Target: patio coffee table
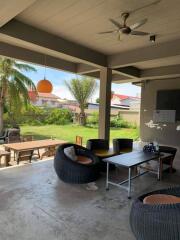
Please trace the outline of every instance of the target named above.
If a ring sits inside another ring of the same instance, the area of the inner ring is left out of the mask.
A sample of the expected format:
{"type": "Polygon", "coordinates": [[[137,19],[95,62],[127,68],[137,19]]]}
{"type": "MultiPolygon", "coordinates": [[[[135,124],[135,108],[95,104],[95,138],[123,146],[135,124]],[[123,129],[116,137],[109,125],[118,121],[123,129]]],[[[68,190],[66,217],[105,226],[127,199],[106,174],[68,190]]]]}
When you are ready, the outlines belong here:
{"type": "Polygon", "coordinates": [[[10,152],[12,150],[14,151],[18,160],[18,156],[19,152],[23,151],[34,150],[40,149],[42,148],[46,148],[55,147],[68,142],[64,141],[65,140],[57,140],[47,139],[45,140],[40,140],[32,141],[22,142],[6,144],[2,145],[4,146],[6,151],[10,152]]]}
{"type": "Polygon", "coordinates": [[[127,153],[103,159],[107,164],[106,183],[106,190],[110,189],[109,188],[109,184],[125,189],[128,191],[128,198],[131,198],[131,180],[136,178],[148,172],[152,172],[149,170],[145,171],[136,175],[132,177],[131,174],[133,166],[134,167],[136,167],[144,163],[146,163],[152,160],[158,160],[159,162],[158,166],[159,165],[157,174],[158,176],[158,180],[160,180],[160,170],[163,157],[164,158],[171,155],[172,154],[166,153],[159,154],[155,153],[152,153],[140,151],[132,151],[134,152],[127,153]],[[123,167],[128,168],[128,179],[125,180],[119,183],[114,183],[116,182],[109,181],[109,164],[113,164],[118,166],[122,166],[123,167]],[[128,182],[128,187],[122,185],[126,183],[128,182]]]}

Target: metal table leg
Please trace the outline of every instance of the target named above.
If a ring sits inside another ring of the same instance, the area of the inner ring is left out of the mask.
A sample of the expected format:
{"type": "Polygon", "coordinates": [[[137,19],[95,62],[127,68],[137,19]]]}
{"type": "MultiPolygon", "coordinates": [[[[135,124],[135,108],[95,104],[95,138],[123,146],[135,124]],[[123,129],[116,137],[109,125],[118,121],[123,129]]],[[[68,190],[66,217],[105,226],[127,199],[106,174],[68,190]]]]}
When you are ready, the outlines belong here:
{"type": "Polygon", "coordinates": [[[131,168],[129,168],[128,179],[128,199],[132,198],[131,197],[131,168]]]}
{"type": "Polygon", "coordinates": [[[106,179],[106,190],[109,190],[109,163],[107,161],[107,166],[106,179]]]}
{"type": "Polygon", "coordinates": [[[160,181],[162,177],[162,169],[163,165],[161,157],[159,157],[158,162],[158,181],[160,181]]]}

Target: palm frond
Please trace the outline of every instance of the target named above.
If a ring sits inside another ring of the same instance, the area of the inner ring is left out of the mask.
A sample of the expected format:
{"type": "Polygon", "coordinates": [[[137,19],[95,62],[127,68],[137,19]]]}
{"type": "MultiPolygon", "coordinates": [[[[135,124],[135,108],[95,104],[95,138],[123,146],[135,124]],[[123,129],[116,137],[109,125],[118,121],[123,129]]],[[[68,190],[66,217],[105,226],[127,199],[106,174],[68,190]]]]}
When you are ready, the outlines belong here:
{"type": "Polygon", "coordinates": [[[14,64],[16,68],[22,71],[26,71],[27,72],[31,71],[36,72],[37,71],[36,68],[35,68],[32,66],[27,64],[21,63],[14,62],[16,63],[14,64]]]}
{"type": "Polygon", "coordinates": [[[90,98],[93,94],[95,90],[97,85],[96,86],[96,82],[94,79],[85,77],[83,77],[79,79],[73,79],[69,82],[65,81],[65,84],[72,95],[76,100],[79,104],[81,109],[85,108],[85,106],[90,98]]]}
{"type": "Polygon", "coordinates": [[[26,87],[34,91],[36,91],[36,87],[32,80],[28,77],[23,74],[19,71],[14,69],[13,76],[14,74],[14,80],[15,82],[16,78],[20,80],[24,83],[26,87]]]}

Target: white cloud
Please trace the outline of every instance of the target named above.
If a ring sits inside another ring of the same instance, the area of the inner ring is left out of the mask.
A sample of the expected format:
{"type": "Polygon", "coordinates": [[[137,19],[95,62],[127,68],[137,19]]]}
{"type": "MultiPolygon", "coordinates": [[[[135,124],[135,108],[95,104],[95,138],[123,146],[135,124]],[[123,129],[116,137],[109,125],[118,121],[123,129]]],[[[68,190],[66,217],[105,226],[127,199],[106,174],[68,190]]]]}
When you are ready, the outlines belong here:
{"type": "Polygon", "coordinates": [[[66,99],[70,99],[72,100],[73,98],[71,94],[67,88],[65,87],[67,86],[61,85],[63,86],[59,85],[55,85],[57,86],[53,86],[53,94],[57,95],[58,96],[63,99],[66,98],[66,99]]]}

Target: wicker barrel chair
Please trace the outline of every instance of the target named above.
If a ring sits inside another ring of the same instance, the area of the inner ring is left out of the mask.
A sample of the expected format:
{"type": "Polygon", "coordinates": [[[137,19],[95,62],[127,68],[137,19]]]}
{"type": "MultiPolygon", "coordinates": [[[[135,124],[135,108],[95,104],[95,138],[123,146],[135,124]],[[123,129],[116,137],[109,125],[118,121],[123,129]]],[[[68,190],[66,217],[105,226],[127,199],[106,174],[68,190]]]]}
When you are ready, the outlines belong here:
{"type": "Polygon", "coordinates": [[[180,240],[180,203],[162,204],[144,204],[143,201],[146,198],[154,194],[161,194],[172,195],[180,198],[180,187],[175,187],[177,188],[172,188],[161,190],[154,191],[142,196],[135,200],[132,206],[130,217],[130,223],[132,231],[137,240],[180,240]]]}
{"type": "Polygon", "coordinates": [[[63,181],[67,183],[71,183],[80,184],[88,183],[96,181],[99,177],[100,176],[99,161],[98,159],[92,152],[85,148],[81,146],[74,144],[64,144],[58,147],[54,161],[54,167],[57,174],[59,178],[63,181]],[[72,146],[76,149],[75,150],[77,156],[83,156],[91,160],[89,164],[85,164],[82,162],[74,161],[69,158],[64,152],[64,149],[69,147],[72,146]]]}

